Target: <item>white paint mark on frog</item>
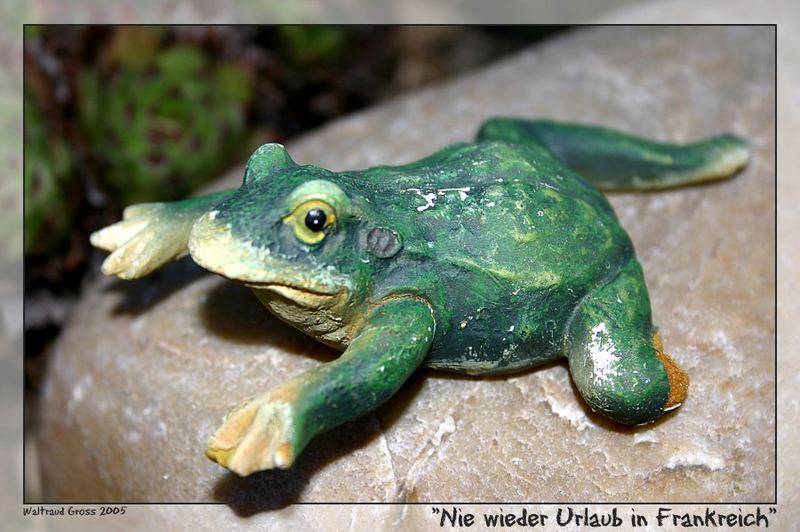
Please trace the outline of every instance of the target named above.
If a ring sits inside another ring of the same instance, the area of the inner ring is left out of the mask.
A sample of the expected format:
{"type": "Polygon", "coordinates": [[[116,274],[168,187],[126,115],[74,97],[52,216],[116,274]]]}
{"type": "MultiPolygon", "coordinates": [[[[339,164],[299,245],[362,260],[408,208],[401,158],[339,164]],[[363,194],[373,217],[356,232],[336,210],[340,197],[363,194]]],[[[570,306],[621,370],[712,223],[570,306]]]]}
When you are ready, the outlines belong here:
{"type": "Polygon", "coordinates": [[[463,329],[467,326],[467,322],[466,321],[462,321],[460,324],[460,328],[463,329]]]}
{"type": "Polygon", "coordinates": [[[540,217],[544,216],[544,212],[541,210],[540,209],[537,213],[540,217]]]}
{"type": "Polygon", "coordinates": [[[438,189],[434,192],[424,192],[418,188],[409,188],[404,190],[407,192],[414,192],[426,201],[425,205],[417,207],[417,212],[422,212],[430,208],[435,207],[435,200],[437,196],[443,196],[448,192],[457,192],[461,201],[463,201],[467,198],[467,194],[471,189],[471,187],[459,187],[455,188],[446,188],[438,189]]]}
{"type": "Polygon", "coordinates": [[[501,357],[505,359],[510,359],[516,352],[519,344],[513,343],[506,348],[502,351],[501,357]]]}
{"type": "Polygon", "coordinates": [[[467,193],[471,191],[471,187],[460,187],[458,188],[442,188],[437,191],[438,195],[445,195],[446,192],[452,192],[450,191],[458,192],[460,201],[464,201],[467,197],[467,193]]]}
{"type": "Polygon", "coordinates": [[[606,323],[602,322],[592,329],[592,338],[587,347],[589,352],[589,356],[593,367],[593,379],[596,384],[605,384],[610,378],[618,375],[617,363],[619,362],[619,357],[617,353],[613,342],[607,333],[606,323]]]}
{"type": "Polygon", "coordinates": [[[515,325],[511,325],[508,331],[509,332],[513,332],[515,328],[515,325]]]}
{"type": "Polygon", "coordinates": [[[367,258],[362,258],[361,261],[363,263],[370,263],[370,260],[367,258]]]}
{"type": "Polygon", "coordinates": [[[421,189],[415,188],[404,189],[407,192],[414,192],[425,200],[426,204],[422,206],[417,207],[417,211],[421,212],[435,206],[436,193],[423,193],[421,189]]]}
{"type": "Polygon", "coordinates": [[[418,211],[421,212],[427,209],[435,206],[434,200],[436,196],[434,193],[420,195],[426,200],[426,205],[418,207],[417,208],[418,211]]]}

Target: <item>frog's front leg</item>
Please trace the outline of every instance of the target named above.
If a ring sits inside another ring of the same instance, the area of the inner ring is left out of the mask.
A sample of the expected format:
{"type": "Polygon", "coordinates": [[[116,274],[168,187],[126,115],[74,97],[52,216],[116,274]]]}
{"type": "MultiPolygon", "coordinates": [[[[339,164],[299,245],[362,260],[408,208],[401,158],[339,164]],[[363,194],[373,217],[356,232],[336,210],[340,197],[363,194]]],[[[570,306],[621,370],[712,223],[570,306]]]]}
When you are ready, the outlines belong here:
{"type": "Polygon", "coordinates": [[[103,274],[114,275],[124,279],[133,279],[147,274],[172,260],[182,257],[188,253],[188,242],[192,227],[195,221],[212,208],[234,193],[233,189],[169,203],[152,203],[132,205],[126,208],[123,213],[123,220],[93,233],[90,238],[93,246],[113,252],[107,257],[102,266],[103,274]]]}
{"type": "Polygon", "coordinates": [[[664,351],[659,337],[652,324],[650,302],[639,263],[633,257],[620,271],[616,278],[588,294],[576,309],[568,327],[565,343],[565,349],[573,379],[581,395],[593,410],[621,423],[628,424],[641,424],[649,422],[681,404],[687,394],[688,376],[664,351]]]}
{"type": "Polygon", "coordinates": [[[223,424],[210,439],[206,453],[208,457],[241,476],[272,468],[288,468],[307,444],[315,435],[370,412],[388,400],[408,378],[426,356],[431,345],[435,327],[431,307],[425,302],[411,297],[386,300],[373,310],[344,353],[336,360],[295,377],[264,394],[242,404],[228,415],[223,424]]]}

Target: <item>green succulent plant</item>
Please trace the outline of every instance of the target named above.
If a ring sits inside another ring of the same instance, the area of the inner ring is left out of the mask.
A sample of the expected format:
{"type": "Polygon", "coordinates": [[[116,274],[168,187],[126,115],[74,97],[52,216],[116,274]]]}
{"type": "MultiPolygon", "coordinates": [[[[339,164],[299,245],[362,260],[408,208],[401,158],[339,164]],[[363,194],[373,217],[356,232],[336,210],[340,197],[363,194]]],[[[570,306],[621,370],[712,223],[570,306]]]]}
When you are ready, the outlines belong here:
{"type": "Polygon", "coordinates": [[[79,78],[79,104],[83,130],[92,145],[90,149],[105,167],[105,173],[99,179],[113,203],[118,205],[147,200],[163,200],[181,197],[216,176],[243,149],[247,150],[245,113],[252,94],[251,81],[248,71],[234,63],[211,62],[200,49],[184,45],[175,45],[155,55],[150,67],[144,72],[140,66],[128,69],[124,63],[111,75],[104,76],[96,70],[85,71],[79,78]]]}
{"type": "Polygon", "coordinates": [[[285,49],[285,53],[291,64],[297,67],[302,67],[324,61],[334,61],[340,59],[347,49],[347,30],[341,27],[331,26],[278,26],[277,31],[278,41],[281,48],[285,49]]]}

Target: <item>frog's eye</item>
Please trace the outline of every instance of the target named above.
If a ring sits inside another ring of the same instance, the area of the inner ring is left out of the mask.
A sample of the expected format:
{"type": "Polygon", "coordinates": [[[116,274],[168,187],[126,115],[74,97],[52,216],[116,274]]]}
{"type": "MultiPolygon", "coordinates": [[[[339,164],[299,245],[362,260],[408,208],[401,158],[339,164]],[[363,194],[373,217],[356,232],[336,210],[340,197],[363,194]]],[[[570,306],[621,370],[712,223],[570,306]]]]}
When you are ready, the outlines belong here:
{"type": "Polygon", "coordinates": [[[309,210],[305,218],[305,224],[308,229],[314,232],[322,231],[327,220],[327,216],[324,210],[319,208],[314,208],[309,210]]]}
{"type": "Polygon", "coordinates": [[[333,226],[336,220],[336,216],[332,206],[321,200],[315,199],[304,202],[299,205],[287,216],[283,220],[284,223],[292,226],[295,236],[302,242],[308,244],[315,244],[321,242],[325,237],[324,229],[333,226]]]}

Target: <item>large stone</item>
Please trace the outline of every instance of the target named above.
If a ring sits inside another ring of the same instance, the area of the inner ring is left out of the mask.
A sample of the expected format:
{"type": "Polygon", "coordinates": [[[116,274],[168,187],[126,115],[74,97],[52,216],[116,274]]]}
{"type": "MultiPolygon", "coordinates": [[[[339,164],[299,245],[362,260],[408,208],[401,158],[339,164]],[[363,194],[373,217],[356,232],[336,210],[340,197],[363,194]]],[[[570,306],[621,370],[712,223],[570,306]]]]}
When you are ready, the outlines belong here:
{"type": "MultiPolygon", "coordinates": [[[[583,29],[466,77],[345,119],[288,146],[297,162],[341,169],[410,161],[452,141],[469,139],[483,119],[496,115],[544,117],[601,124],[664,140],[685,141],[728,130],[751,139],[754,150],[750,166],[732,181],[657,193],[612,195],[611,201],[634,242],[649,285],[655,319],[668,352],[690,373],[689,400],[677,411],[649,427],[623,428],[591,413],[575,392],[564,363],[502,378],[471,378],[421,369],[381,410],[316,438],[291,471],[267,472],[241,480],[204,458],[204,444],[225,413],[242,400],[336,355],[272,318],[246,289],[201,272],[188,261],[172,265],[148,279],[128,283],[105,280],[88,289],[55,352],[45,390],[42,411],[41,462],[47,501],[223,501],[244,516],[295,501],[753,501],[771,500],[775,494],[775,333],[774,30],[768,27],[618,28],[583,29]]],[[[224,183],[237,186],[241,171],[224,183]]]]}

